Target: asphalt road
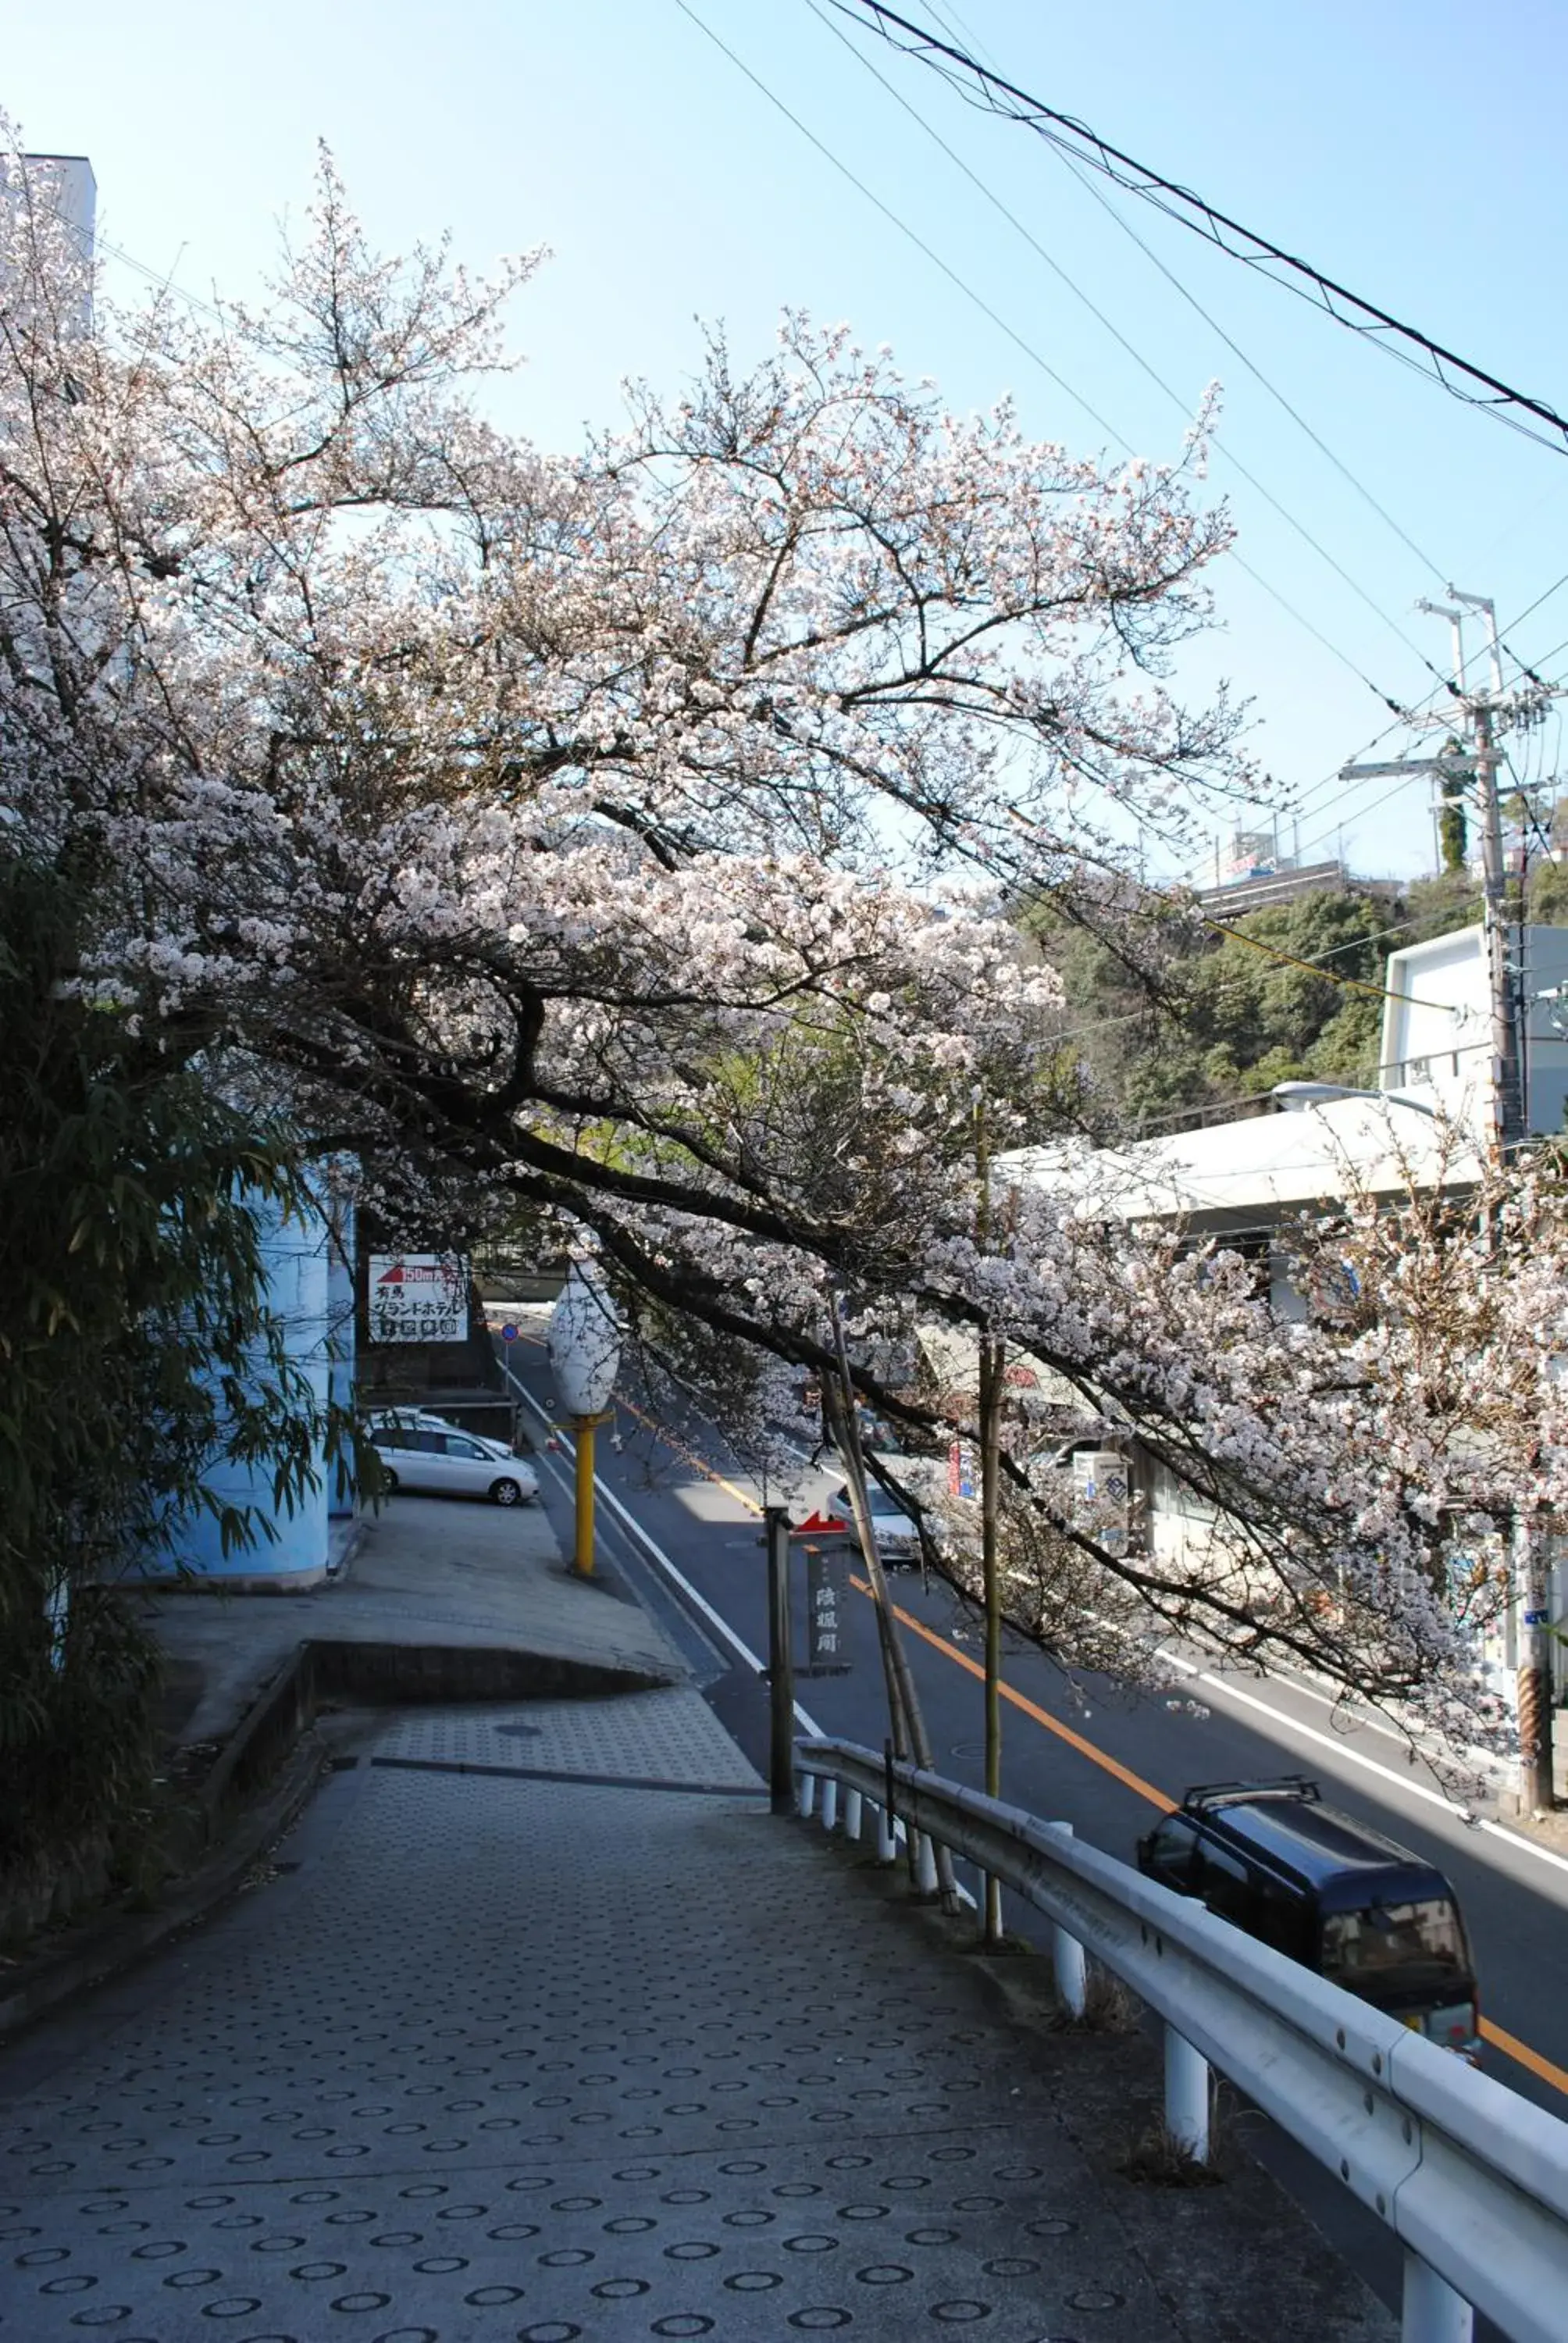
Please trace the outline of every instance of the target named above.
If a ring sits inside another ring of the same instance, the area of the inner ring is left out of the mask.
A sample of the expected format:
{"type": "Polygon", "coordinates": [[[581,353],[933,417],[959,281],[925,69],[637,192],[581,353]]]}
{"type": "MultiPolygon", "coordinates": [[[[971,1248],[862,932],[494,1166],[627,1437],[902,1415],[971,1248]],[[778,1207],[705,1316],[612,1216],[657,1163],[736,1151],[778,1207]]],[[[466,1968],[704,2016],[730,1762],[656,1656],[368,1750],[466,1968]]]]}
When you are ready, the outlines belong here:
{"type": "MultiPolygon", "coordinates": [[[[1467,1824],[1385,1729],[1339,1730],[1323,1696],[1302,1681],[1201,1674],[1167,1695],[1132,1694],[1104,1677],[1070,1682],[1038,1651],[1016,1645],[1006,1658],[1001,1795],[1031,1813],[1070,1822],[1081,1836],[1128,1861],[1153,1814],[1195,1783],[1311,1771],[1336,1803],[1432,1858],[1459,1892],[1476,1952],[1491,2073],[1568,2119],[1568,1996],[1563,1992],[1568,1940],[1568,1860],[1498,1826],[1467,1824]]],[[[692,1423],[663,1435],[622,1405],[613,1440],[599,1437],[600,1523],[605,1558],[652,1602],[694,1660],[710,1702],[760,1769],[766,1771],[767,1699],[751,1664],[766,1655],[765,1572],[755,1483],[732,1462],[714,1428],[692,1423]]],[[[902,1572],[891,1581],[939,1770],[980,1786],[983,1756],[979,1630],[949,1594],[902,1572]]],[[[869,1598],[852,1591],[847,1607],[848,1674],[797,1681],[797,1703],[816,1728],[882,1746],[886,1711],[869,1598]]],[[[1398,2269],[1382,2232],[1308,2160],[1275,2134],[1264,2157],[1390,2301],[1397,2300],[1398,2269]]],[[[516,1343],[511,1363],[532,1409],[529,1433],[541,1437],[552,1398],[548,1363],[537,1343],[516,1343]]],[[[570,1454],[543,1458],[545,1499],[568,1529],[570,1454]]],[[[796,1573],[796,1657],[804,1652],[803,1573],[796,1573]]]]}

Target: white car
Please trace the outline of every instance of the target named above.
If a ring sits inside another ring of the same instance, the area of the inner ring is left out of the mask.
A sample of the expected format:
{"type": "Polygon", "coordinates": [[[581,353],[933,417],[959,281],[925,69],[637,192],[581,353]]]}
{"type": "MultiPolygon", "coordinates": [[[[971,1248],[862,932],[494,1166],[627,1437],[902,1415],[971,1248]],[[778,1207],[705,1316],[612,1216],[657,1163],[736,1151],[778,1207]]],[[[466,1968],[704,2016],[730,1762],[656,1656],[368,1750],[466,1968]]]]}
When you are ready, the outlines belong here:
{"type": "MultiPolygon", "coordinates": [[[[915,1520],[874,1481],[868,1478],[868,1494],[872,1527],[879,1557],[885,1565],[913,1566],[920,1560],[920,1534],[915,1520]]],[[[859,1547],[860,1542],[846,1487],[839,1489],[833,1500],[833,1510],[849,1520],[849,1540],[859,1547]]]]}
{"type": "Polygon", "coordinates": [[[370,1437],[380,1462],[387,1493],[398,1491],[485,1497],[504,1507],[538,1498],[538,1480],[533,1467],[501,1442],[465,1431],[423,1411],[391,1411],[370,1418],[370,1437]]]}

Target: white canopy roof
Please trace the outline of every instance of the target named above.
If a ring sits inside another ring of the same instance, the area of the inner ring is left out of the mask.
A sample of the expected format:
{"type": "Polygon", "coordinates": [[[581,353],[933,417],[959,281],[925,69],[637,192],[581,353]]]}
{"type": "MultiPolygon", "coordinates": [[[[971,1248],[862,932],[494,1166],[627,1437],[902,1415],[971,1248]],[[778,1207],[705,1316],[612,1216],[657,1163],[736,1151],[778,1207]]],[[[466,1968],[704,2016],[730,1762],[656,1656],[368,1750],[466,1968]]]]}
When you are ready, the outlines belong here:
{"type": "Polygon", "coordinates": [[[1087,1215],[1129,1219],[1209,1219],[1253,1213],[1265,1220],[1345,1192],[1353,1181],[1374,1193],[1394,1193],[1407,1187],[1466,1187],[1480,1175],[1481,1158],[1473,1139],[1432,1119],[1432,1097],[1413,1091],[1363,1099],[1356,1096],[1102,1150],[1081,1142],[1009,1152],[997,1159],[1000,1178],[1070,1192],[1087,1215]]]}

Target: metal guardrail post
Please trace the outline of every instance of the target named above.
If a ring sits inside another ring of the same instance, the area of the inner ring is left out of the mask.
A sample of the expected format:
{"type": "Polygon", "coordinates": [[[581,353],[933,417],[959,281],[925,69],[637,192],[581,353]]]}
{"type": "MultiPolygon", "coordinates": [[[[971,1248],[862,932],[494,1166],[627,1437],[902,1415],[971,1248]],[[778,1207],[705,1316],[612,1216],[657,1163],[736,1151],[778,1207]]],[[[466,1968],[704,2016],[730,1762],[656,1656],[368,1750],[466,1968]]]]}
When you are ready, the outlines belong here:
{"type": "Polygon", "coordinates": [[[1473,2310],[1420,2256],[1407,2250],[1404,2254],[1401,2343],[1473,2343],[1473,2310]]]}
{"type": "Polygon", "coordinates": [[[1210,2069],[1207,2060],[1168,2021],[1165,2026],[1165,2061],[1164,2102],[1166,2127],[1171,2137],[1199,2163],[1207,2163],[1210,2150],[1210,2069]]]}
{"type": "MultiPolygon", "coordinates": [[[[1052,1924],[1053,1974],[1057,1995],[1070,2016],[1081,2019],[1087,2006],[1087,1966],[1085,1949],[1081,1942],[1060,1924],[1052,1924]]],[[[1047,1826],[1067,1838],[1073,1836],[1073,1826],[1065,1823],[1054,1823],[1047,1826]]]]}
{"type": "Polygon", "coordinates": [[[1478,2313],[1514,2343],[1563,2343],[1562,2277],[1568,2265],[1568,2126],[1362,2001],[1101,1851],[1078,1843],[1070,1832],[908,1763],[829,1735],[799,1744],[803,1798],[812,1774],[877,1811],[879,1855],[893,1861],[903,1832],[911,1865],[933,1879],[933,1845],[973,1865],[1045,1916],[1053,1930],[1064,2001],[1075,1996],[1089,1957],[1139,1996],[1165,2026],[1165,2117],[1170,2134],[1200,2163],[1211,2157],[1211,2071],[1223,2074],[1384,2225],[1404,2251],[1403,2343],[1472,2343],[1478,2313]]]}
{"type": "Polygon", "coordinates": [[[848,1789],[845,1797],[844,1835],[848,1840],[858,1843],[861,1835],[862,1819],[862,1798],[859,1790],[848,1789]]]}
{"type": "Polygon", "coordinates": [[[837,1822],[838,1793],[838,1782],[829,1776],[823,1784],[821,1817],[824,1832],[830,1834],[834,1831],[837,1822]]]}
{"type": "Polygon", "coordinates": [[[1073,2018],[1082,2018],[1087,2006],[1087,1965],[1084,1946],[1060,1925],[1053,1925],[1053,1968],[1056,1989],[1062,2005],[1073,2018]]]}
{"type": "Polygon", "coordinates": [[[814,1812],[817,1789],[817,1776],[810,1773],[804,1773],[800,1779],[799,1792],[799,1812],[801,1819],[809,1819],[814,1812]]]}
{"type": "Polygon", "coordinates": [[[914,1833],[915,1847],[915,1884],[918,1894],[934,1896],[938,1890],[938,1873],[934,1841],[928,1833],[914,1833]]]}

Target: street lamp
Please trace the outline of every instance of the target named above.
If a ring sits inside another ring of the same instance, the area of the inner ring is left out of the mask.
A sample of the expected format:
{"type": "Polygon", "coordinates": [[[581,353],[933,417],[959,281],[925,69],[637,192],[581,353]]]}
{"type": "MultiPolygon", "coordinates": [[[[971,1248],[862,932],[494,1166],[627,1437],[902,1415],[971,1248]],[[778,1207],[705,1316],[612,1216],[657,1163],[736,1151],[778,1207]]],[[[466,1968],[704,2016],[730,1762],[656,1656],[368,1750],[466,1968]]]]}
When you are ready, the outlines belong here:
{"type": "Polygon", "coordinates": [[[1271,1094],[1286,1111],[1297,1111],[1312,1106],[1346,1100],[1356,1100],[1404,1107],[1433,1120],[1440,1120],[1439,1109],[1396,1091],[1369,1091],[1324,1081],[1296,1080],[1280,1082],[1271,1087],[1271,1094]]]}
{"type": "Polygon", "coordinates": [[[548,1353],[559,1398],[570,1420],[575,1442],[575,1571],[585,1577],[592,1574],[594,1546],[594,1434],[598,1424],[610,1419],[608,1410],[619,1364],[621,1334],[610,1301],[590,1271],[575,1263],[550,1316],[548,1353]]]}

